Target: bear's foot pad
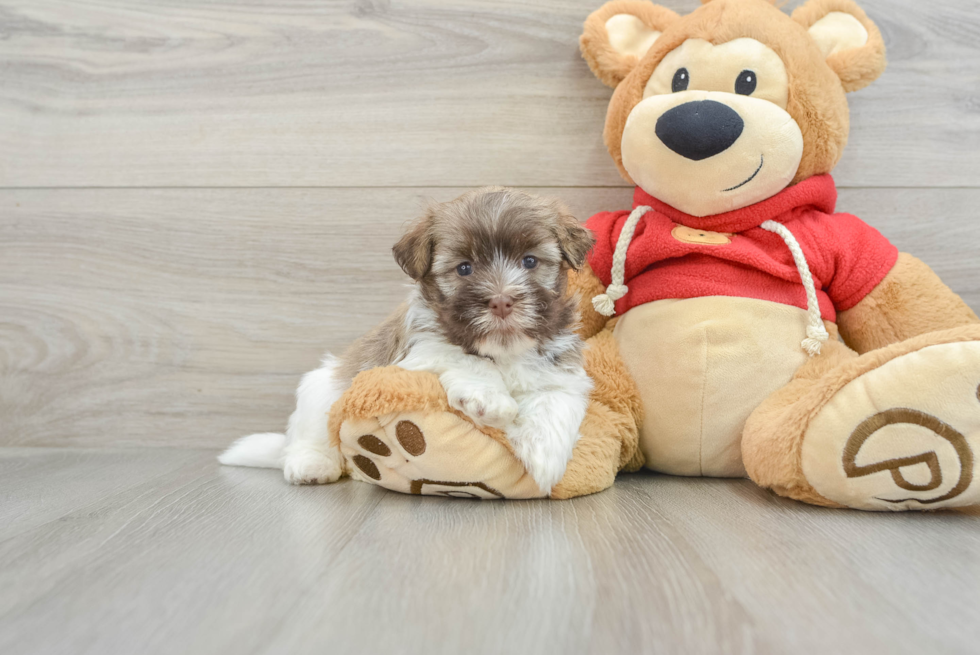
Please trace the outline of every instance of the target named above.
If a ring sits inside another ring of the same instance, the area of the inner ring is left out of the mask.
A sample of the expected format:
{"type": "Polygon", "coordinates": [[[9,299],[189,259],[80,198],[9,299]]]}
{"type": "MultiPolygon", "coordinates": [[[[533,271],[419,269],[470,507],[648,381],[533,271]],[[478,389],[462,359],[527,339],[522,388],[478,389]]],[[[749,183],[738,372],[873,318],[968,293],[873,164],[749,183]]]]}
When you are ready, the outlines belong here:
{"type": "Polygon", "coordinates": [[[968,341],[928,346],[893,359],[845,384],[816,414],[805,433],[801,453],[803,474],[816,491],[827,499],[854,508],[879,511],[940,508],[980,504],[980,342],[968,341]]]}
{"type": "Polygon", "coordinates": [[[353,478],[407,494],[477,499],[500,499],[539,498],[548,495],[540,490],[502,439],[493,438],[453,411],[406,411],[373,418],[347,418],[340,427],[340,446],[353,478]]]}

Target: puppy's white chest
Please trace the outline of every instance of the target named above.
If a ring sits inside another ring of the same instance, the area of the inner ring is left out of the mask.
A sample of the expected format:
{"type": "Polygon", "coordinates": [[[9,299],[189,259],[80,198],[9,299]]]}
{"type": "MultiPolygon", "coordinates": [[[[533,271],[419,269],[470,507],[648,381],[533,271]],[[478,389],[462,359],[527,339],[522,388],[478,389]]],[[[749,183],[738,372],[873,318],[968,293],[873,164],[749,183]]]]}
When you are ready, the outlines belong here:
{"type": "Polygon", "coordinates": [[[524,357],[499,364],[498,368],[509,392],[515,396],[536,391],[553,383],[554,370],[551,365],[546,366],[542,357],[524,357]]]}

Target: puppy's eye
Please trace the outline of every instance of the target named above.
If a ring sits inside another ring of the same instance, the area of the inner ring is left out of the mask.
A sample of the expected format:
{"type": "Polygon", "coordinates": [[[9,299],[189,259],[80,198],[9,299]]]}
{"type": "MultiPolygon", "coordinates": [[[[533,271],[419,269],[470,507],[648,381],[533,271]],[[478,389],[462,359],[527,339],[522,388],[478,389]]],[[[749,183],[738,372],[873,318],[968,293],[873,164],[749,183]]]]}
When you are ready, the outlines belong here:
{"type": "Polygon", "coordinates": [[[473,265],[469,262],[462,262],[456,267],[456,271],[459,276],[467,276],[471,275],[473,271],[473,265]]]}
{"type": "Polygon", "coordinates": [[[672,84],[672,92],[676,93],[678,92],[687,90],[690,83],[690,76],[688,71],[686,68],[682,68],[677,70],[673,77],[672,84]]]}
{"type": "Polygon", "coordinates": [[[735,84],[735,91],[737,94],[749,96],[756,90],[757,84],[757,76],[753,71],[745,70],[740,73],[735,84]]]}
{"type": "Polygon", "coordinates": [[[535,268],[538,264],[537,258],[531,255],[526,255],[522,260],[522,264],[525,269],[531,269],[535,268]]]}

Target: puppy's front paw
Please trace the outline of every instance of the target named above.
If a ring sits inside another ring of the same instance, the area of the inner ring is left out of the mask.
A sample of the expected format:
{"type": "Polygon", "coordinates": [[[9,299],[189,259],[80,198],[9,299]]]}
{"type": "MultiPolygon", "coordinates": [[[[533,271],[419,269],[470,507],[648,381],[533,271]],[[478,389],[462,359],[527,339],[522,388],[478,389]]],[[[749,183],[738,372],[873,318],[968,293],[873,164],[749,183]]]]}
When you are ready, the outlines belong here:
{"type": "Polygon", "coordinates": [[[450,406],[464,413],[477,424],[503,429],[514,421],[518,412],[518,405],[510,395],[505,392],[478,386],[452,389],[447,393],[450,406]]]}
{"type": "Polygon", "coordinates": [[[334,482],[340,478],[343,472],[339,454],[332,449],[327,450],[313,447],[300,447],[287,450],[284,460],[284,477],[287,482],[296,485],[325,484],[334,482]]]}
{"type": "Polygon", "coordinates": [[[542,491],[550,494],[551,489],[562,479],[572,454],[571,448],[567,447],[558,440],[547,439],[541,434],[532,434],[528,430],[518,428],[507,432],[507,436],[513,447],[517,457],[542,491]]]}

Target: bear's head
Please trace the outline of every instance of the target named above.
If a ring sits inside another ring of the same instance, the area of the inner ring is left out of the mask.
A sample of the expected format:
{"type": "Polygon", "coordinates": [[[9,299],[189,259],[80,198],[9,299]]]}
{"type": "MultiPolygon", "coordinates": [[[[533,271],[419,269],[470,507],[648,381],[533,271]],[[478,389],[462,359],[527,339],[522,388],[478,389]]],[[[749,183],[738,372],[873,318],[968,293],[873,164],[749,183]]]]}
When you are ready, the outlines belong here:
{"type": "Polygon", "coordinates": [[[703,6],[684,17],[645,0],[612,0],[587,18],[581,40],[582,53],[597,77],[615,90],[606,116],[605,143],[625,179],[661,201],[698,218],[747,207],[809,177],[830,172],[840,158],[848,137],[849,115],[845,92],[859,90],[873,81],[885,70],[885,46],[879,30],[852,0],[810,0],[788,16],[767,0],[702,0],[703,6]]]}

